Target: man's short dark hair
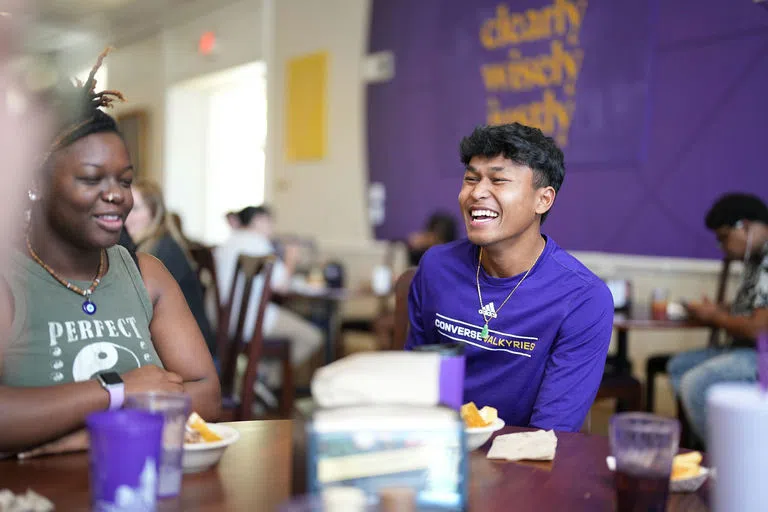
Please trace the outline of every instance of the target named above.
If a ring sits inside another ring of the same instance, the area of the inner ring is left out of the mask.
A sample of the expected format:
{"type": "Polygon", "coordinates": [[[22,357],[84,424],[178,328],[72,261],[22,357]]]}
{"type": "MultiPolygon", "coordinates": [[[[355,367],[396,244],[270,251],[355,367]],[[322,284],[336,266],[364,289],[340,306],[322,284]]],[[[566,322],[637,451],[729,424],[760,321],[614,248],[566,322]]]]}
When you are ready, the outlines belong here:
{"type": "Polygon", "coordinates": [[[271,217],[271,210],[266,206],[263,205],[259,206],[249,206],[244,208],[238,212],[236,214],[240,222],[241,226],[248,226],[254,218],[260,216],[264,216],[271,217]]]}
{"type": "MultiPolygon", "coordinates": [[[[561,187],[565,175],[564,154],[552,138],[544,135],[541,130],[517,123],[492,126],[479,126],[468,136],[463,138],[460,144],[460,158],[465,167],[469,165],[472,158],[478,156],[492,158],[501,155],[520,165],[524,165],[532,169],[534,174],[534,186],[538,188],[550,186],[557,192],[561,187]]],[[[549,212],[542,214],[542,223],[549,212]]]]}
{"type": "Polygon", "coordinates": [[[708,229],[713,231],[725,226],[731,227],[741,220],[757,221],[768,224],[768,208],[760,198],[752,194],[740,193],[729,193],[720,197],[710,209],[705,218],[705,224],[708,229]]]}

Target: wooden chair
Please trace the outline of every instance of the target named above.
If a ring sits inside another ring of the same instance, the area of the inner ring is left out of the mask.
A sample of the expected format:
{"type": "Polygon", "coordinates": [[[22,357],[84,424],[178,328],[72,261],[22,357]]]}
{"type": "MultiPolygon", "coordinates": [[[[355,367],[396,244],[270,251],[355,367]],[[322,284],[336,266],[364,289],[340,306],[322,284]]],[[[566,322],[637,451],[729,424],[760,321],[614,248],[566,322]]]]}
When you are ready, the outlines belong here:
{"type": "Polygon", "coordinates": [[[212,320],[216,326],[216,354],[220,363],[223,361],[226,354],[226,349],[229,344],[229,318],[226,305],[220,295],[219,289],[219,284],[213,252],[213,248],[208,246],[191,247],[189,251],[196,263],[196,270],[198,278],[204,289],[206,298],[211,297],[214,302],[215,308],[216,318],[212,320]]]}
{"type": "Polygon", "coordinates": [[[241,421],[252,419],[252,408],[255,398],[254,386],[256,382],[259,363],[263,358],[278,359],[282,362],[282,385],[280,396],[278,413],[279,417],[290,418],[293,412],[294,396],[293,370],[291,362],[291,340],[279,339],[264,339],[263,326],[266,309],[272,295],[271,278],[274,256],[257,257],[240,255],[238,260],[227,306],[225,318],[229,319],[236,296],[237,281],[240,277],[244,280],[235,333],[229,342],[222,364],[222,388],[224,407],[234,410],[232,420],[241,421]],[[247,344],[243,338],[254,279],[260,274],[263,278],[263,290],[260,297],[253,326],[253,333],[247,344]],[[247,365],[241,381],[239,401],[234,395],[238,358],[241,353],[247,355],[247,365]]]}
{"type": "Polygon", "coordinates": [[[411,283],[416,272],[416,267],[412,267],[404,271],[397,280],[394,287],[395,298],[394,317],[394,321],[391,350],[403,350],[407,339],[409,327],[408,298],[411,283]]]}
{"type": "MultiPolygon", "coordinates": [[[[657,354],[648,358],[645,371],[646,381],[645,410],[653,413],[655,405],[655,377],[659,374],[666,374],[666,368],[669,361],[674,354],[657,354]]],[[[716,298],[716,303],[721,304],[725,303],[725,297],[730,268],[731,263],[729,259],[723,259],[719,276],[716,298]]],[[[711,330],[708,346],[712,347],[718,347],[720,341],[721,329],[714,327],[711,330]]]]}

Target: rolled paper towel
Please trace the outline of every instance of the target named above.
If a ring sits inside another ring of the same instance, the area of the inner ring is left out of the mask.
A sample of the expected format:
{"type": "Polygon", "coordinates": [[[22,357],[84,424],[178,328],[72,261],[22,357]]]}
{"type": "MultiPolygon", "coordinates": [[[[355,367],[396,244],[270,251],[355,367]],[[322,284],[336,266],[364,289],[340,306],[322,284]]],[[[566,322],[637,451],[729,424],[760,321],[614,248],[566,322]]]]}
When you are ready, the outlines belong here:
{"type": "Polygon", "coordinates": [[[372,352],[354,354],[317,370],[311,384],[312,397],[320,407],[342,407],[358,405],[393,404],[431,406],[442,404],[458,410],[462,400],[464,375],[464,356],[444,357],[437,353],[393,352],[372,352]]]}
{"type": "Polygon", "coordinates": [[[768,427],[768,398],[756,384],[728,383],[713,386],[707,396],[708,436],[708,447],[716,473],[714,485],[714,511],[719,512],[737,511],[742,512],[765,511],[768,501],[768,427]]]}

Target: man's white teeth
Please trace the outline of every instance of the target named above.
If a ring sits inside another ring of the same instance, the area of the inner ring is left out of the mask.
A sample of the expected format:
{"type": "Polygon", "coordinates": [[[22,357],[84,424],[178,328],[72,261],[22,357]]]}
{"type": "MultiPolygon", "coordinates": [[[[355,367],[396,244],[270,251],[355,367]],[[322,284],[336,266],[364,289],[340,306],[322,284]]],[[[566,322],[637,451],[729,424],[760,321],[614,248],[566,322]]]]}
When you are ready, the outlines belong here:
{"type": "Polygon", "coordinates": [[[101,215],[99,217],[107,221],[116,221],[120,219],[121,218],[117,215],[101,215]]]}
{"type": "Polygon", "coordinates": [[[498,217],[498,213],[488,210],[473,210],[472,209],[471,214],[473,218],[486,217],[494,218],[498,217]]]}

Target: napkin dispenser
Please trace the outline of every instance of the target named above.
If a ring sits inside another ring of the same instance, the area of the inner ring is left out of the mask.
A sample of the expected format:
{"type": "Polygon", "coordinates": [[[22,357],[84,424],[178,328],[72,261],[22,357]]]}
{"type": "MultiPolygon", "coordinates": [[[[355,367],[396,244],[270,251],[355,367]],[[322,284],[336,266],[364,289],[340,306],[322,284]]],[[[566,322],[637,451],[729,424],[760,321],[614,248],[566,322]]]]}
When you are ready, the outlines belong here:
{"type": "Polygon", "coordinates": [[[418,506],[430,510],[461,511],[466,509],[467,499],[468,471],[463,423],[457,412],[447,407],[432,407],[380,405],[317,410],[307,426],[307,460],[308,490],[312,493],[320,493],[331,487],[353,487],[363,490],[372,503],[381,492],[391,488],[409,488],[414,490],[418,506]]]}

